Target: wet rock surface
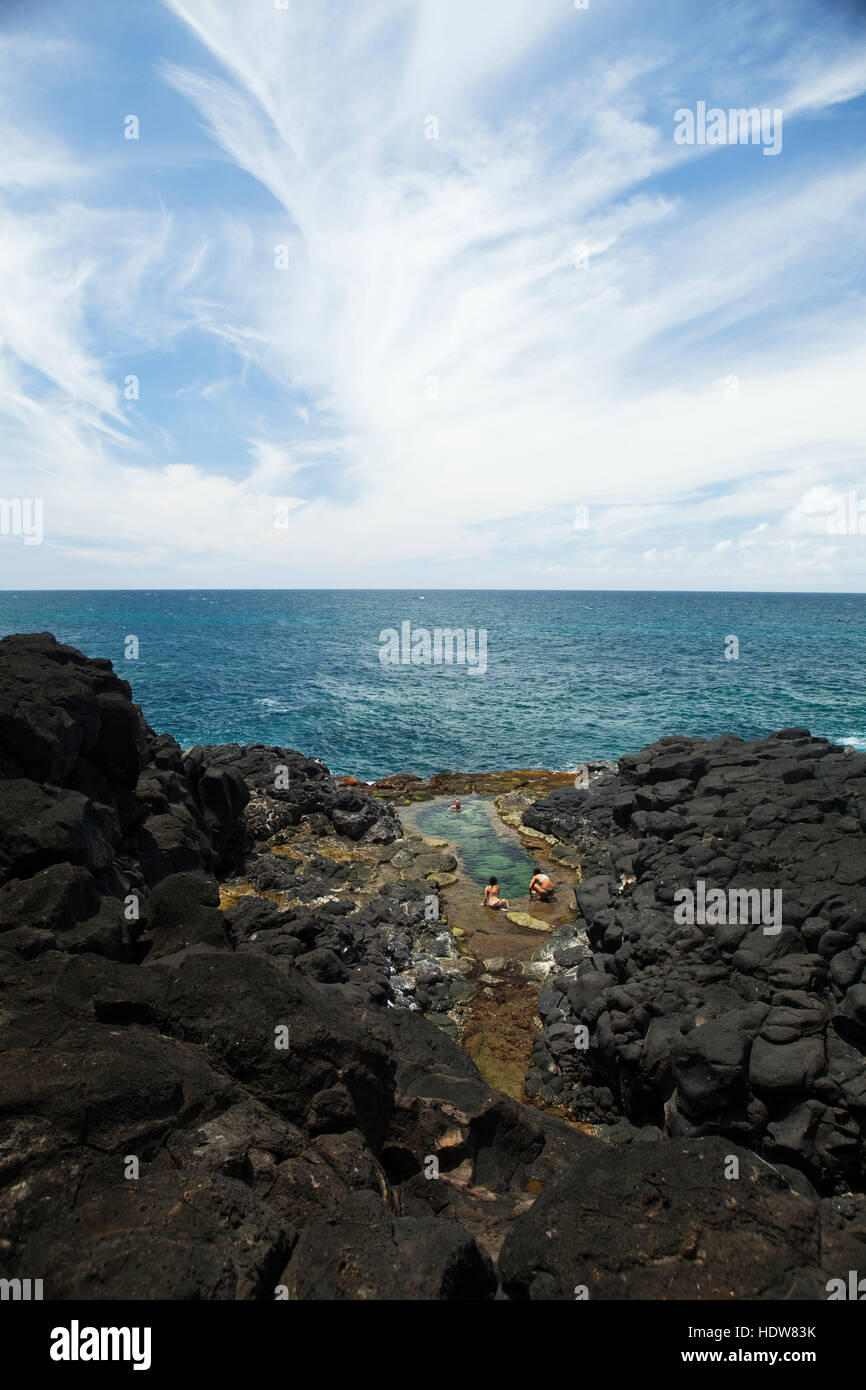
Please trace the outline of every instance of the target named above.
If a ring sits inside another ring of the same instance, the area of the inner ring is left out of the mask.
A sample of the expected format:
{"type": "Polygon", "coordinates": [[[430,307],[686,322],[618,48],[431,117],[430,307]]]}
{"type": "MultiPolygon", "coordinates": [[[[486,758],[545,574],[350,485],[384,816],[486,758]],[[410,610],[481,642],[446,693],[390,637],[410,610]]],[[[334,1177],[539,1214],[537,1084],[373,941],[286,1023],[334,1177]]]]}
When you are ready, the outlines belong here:
{"type": "MultiPolygon", "coordinates": [[[[291,750],[232,746],[181,751],[170,736],[155,734],[108,662],[92,661],[42,635],[0,643],[0,1278],[43,1278],[46,1299],[472,1299],[565,1297],[572,1279],[603,1297],[697,1297],[730,1281],[770,1296],[785,1283],[776,1266],[784,1257],[795,1273],[784,1297],[822,1297],[825,1280],[853,1266],[850,1250],[863,1230],[860,1197],[823,1197],[781,1161],[769,1189],[736,1139],[660,1138],[660,1125],[626,1126],[613,1146],[489,1088],[445,1027],[465,978],[450,930],[430,907],[451,869],[445,851],[404,833],[394,810],[361,787],[338,787],[323,765],[291,750]],[[655,1210],[649,1283],[640,1221],[663,1180],[676,1188],[676,1202],[655,1210]],[[742,1219],[760,1277],[732,1269],[727,1246],[742,1219]],[[736,1155],[748,1179],[728,1183],[720,1167],[736,1155]],[[577,1190],[584,1205],[580,1231],[571,1212],[577,1190]],[[545,1255],[540,1227],[556,1233],[545,1255]]],[[[839,1154],[825,1115],[842,1104],[822,1088],[829,1072],[845,1097],[858,1093],[860,1019],[856,939],[825,901],[827,949],[810,949],[814,932],[796,919],[785,984],[739,1001],[744,1051],[722,1038],[710,1052],[719,1083],[737,1098],[741,1069],[756,1096],[803,1085],[824,1150],[839,1154]]],[[[672,1047],[664,1034],[653,1052],[654,1078],[682,1075],[691,1107],[709,1104],[696,1051],[672,1047]]],[[[582,989],[586,950],[564,937],[547,943],[556,965],[582,989]]],[[[785,1155],[799,1134],[797,1110],[776,1112],[762,1099],[785,1155]]],[[[740,942],[758,984],[770,979],[775,960],[740,942]]],[[[595,956],[604,892],[585,904],[595,956]]],[[[600,996],[621,982],[612,951],[603,963],[600,996]]],[[[560,1000],[553,974],[543,993],[560,1000]]]]}

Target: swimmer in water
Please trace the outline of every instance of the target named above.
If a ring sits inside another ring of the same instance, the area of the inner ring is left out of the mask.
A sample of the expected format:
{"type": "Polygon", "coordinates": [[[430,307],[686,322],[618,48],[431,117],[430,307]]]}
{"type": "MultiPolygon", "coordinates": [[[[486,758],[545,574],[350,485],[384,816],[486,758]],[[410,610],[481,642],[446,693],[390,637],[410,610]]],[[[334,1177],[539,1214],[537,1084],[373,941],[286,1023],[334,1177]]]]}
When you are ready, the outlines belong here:
{"type": "Polygon", "coordinates": [[[448,809],[452,811],[458,812],[462,810],[462,806],[459,797],[455,798],[455,802],[450,805],[448,809]]]}

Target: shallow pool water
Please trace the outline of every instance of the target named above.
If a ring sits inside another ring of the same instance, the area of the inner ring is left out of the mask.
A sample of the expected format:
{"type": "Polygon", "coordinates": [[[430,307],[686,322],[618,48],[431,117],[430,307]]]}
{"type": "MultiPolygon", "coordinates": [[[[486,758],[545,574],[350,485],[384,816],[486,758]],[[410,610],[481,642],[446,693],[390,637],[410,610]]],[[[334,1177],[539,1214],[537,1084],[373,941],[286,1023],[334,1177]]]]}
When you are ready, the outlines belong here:
{"type": "Polygon", "coordinates": [[[398,808],[405,825],[434,840],[447,841],[459,861],[458,881],[442,890],[449,924],[460,931],[463,944],[480,961],[492,957],[503,957],[510,962],[530,960],[547,931],[575,914],[571,891],[575,880],[574,872],[552,863],[541,848],[536,859],[524,845],[516,830],[501,821],[492,797],[474,796],[466,799],[460,813],[449,811],[450,797],[398,808]],[[536,863],[552,876],[556,890],[554,901],[548,902],[529,901],[528,890],[533,867],[536,863]],[[500,896],[511,904],[508,913],[482,907],[483,890],[492,873],[499,879],[500,896]],[[525,925],[511,920],[513,912],[532,922],[525,925]]]}
{"type": "Polygon", "coordinates": [[[405,826],[437,841],[447,840],[459,861],[458,880],[441,891],[445,914],[463,949],[476,958],[469,978],[479,986],[461,1030],[461,1042],[489,1084],[517,1098],[524,1098],[524,1077],[530,1061],[537,1014],[537,985],[522,972],[555,926],[574,917],[572,894],[575,871],[553,863],[541,848],[536,858],[523,844],[516,830],[501,821],[492,797],[469,796],[458,813],[448,810],[452,797],[397,808],[405,826]],[[528,885],[536,862],[552,876],[557,892],[553,902],[528,902],[528,885]],[[494,911],[481,905],[483,889],[492,873],[498,877],[501,895],[510,901],[511,912],[494,911]],[[515,910],[521,921],[510,920],[515,910]]]}
{"type": "Polygon", "coordinates": [[[521,899],[525,908],[534,863],[516,834],[501,822],[490,800],[479,797],[471,797],[464,801],[461,812],[450,811],[446,802],[430,802],[418,807],[414,820],[417,829],[428,837],[446,839],[458,845],[465,870],[478,886],[486,885],[493,873],[498,879],[501,896],[511,901],[521,899]]]}

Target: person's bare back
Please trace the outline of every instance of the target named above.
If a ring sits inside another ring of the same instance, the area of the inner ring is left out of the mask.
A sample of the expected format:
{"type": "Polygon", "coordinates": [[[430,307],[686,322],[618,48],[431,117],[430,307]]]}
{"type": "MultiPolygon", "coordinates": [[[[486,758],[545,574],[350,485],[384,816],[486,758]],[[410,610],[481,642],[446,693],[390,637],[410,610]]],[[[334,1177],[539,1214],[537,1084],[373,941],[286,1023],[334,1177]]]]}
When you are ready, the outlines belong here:
{"type": "Polygon", "coordinates": [[[508,909],[510,905],[508,900],[500,898],[499,893],[498,881],[495,876],[491,876],[488,885],[485,887],[482,905],[494,909],[508,909]]]}
{"type": "Polygon", "coordinates": [[[529,887],[529,894],[530,900],[536,898],[543,901],[549,900],[554,896],[555,886],[550,877],[542,870],[535,868],[529,887]]]}

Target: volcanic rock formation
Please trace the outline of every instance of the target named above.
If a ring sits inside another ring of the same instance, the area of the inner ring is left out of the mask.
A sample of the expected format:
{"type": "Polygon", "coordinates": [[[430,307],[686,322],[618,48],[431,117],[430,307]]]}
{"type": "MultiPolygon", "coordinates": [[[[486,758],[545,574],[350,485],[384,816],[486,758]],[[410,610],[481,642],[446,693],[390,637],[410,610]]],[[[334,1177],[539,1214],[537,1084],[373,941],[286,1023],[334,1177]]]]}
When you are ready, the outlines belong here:
{"type": "MultiPolygon", "coordinates": [[[[826,1281],[855,1266],[865,1226],[860,1195],[822,1195],[783,1159],[802,1159],[822,1181],[858,1172],[857,1091],[861,1021],[853,901],[863,767],[800,736],[781,735],[771,781],[779,796],[806,795],[788,832],[785,950],[666,934],[671,853],[715,881],[751,867],[730,850],[764,851],[760,825],[708,842],[710,857],[687,861],[681,800],[665,805],[665,783],[685,784],[705,804],[740,796],[736,777],[698,751],[654,750],[625,768],[626,792],[597,784],[594,801],[553,801],[525,814],[600,853],[580,901],[599,953],[596,986],[573,980],[575,1020],[598,999],[612,1022],[585,1060],[587,1087],[650,1127],[619,1149],[486,1087],[470,1058],[393,983],[421,952],[448,961],[448,928],[424,909],[449,860],[420,853],[391,810],[360,787],[338,787],[323,764],[283,748],[180,748],[169,735],[154,733],[107,661],[89,660],[45,634],[0,641],[0,1278],[42,1278],[46,1299],[402,1299],[573,1298],[576,1285],[597,1297],[825,1296],[826,1281]],[[702,1088],[699,1006],[720,1026],[735,1017],[728,1045],[705,1049],[711,1082],[702,1088]],[[632,981],[661,959],[672,978],[631,999],[632,981]],[[610,878],[626,866],[640,879],[628,903],[612,898],[610,878]],[[795,1143],[801,1105],[818,1107],[807,1154],[795,1143]],[[390,885],[372,884],[364,866],[401,857],[390,885]],[[306,834],[334,845],[321,864],[296,850],[306,834]],[[753,1144],[775,1143],[772,1167],[737,1144],[736,1135],[753,1144]],[[658,1138],[663,1100],[670,1099],[670,1138],[658,1138]],[[798,877],[804,842],[814,871],[808,883],[798,877]],[[734,1258],[739,1240],[748,1242],[748,1262],[734,1258]],[[227,899],[219,881],[244,884],[227,899]],[[829,824],[819,843],[801,836],[829,824]]],[[[742,746],[713,744],[734,768],[742,746]]],[[[753,755],[764,785],[769,760],[753,755]]]]}

